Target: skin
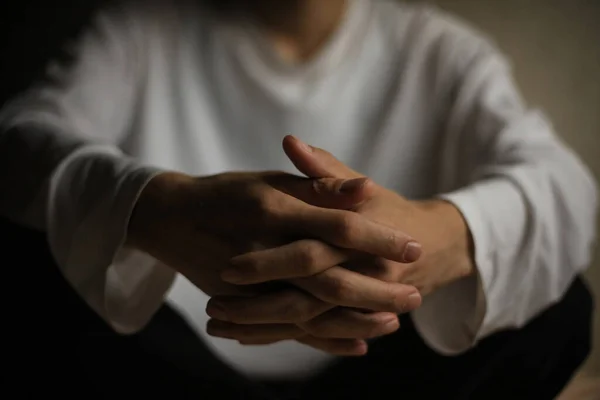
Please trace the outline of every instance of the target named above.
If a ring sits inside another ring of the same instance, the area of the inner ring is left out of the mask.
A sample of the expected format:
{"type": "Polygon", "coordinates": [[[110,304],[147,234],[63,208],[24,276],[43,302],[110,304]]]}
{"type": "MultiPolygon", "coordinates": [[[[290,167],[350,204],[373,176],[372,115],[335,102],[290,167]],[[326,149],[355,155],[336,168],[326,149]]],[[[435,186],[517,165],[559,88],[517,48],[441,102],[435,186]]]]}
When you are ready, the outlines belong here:
{"type": "MultiPolygon", "coordinates": [[[[207,327],[208,334],[250,344],[265,344],[285,340],[294,340],[337,355],[364,355],[367,351],[366,339],[390,334],[399,328],[397,314],[414,310],[421,304],[421,296],[456,279],[474,273],[468,229],[458,211],[448,203],[437,201],[411,202],[352,171],[326,152],[306,145],[291,136],[283,141],[286,154],[306,178],[276,172],[224,174],[206,177],[194,177],[178,173],[165,173],[154,178],[141,194],[130,223],[127,243],[152,255],[185,276],[213,298],[206,309],[211,318],[207,327]]],[[[226,18],[249,17],[258,25],[281,58],[291,63],[304,63],[317,53],[342,21],[347,5],[345,0],[221,0],[212,2],[226,18]]]]}
{"type": "Polygon", "coordinates": [[[242,17],[251,19],[261,28],[276,51],[282,58],[290,62],[297,63],[305,62],[318,52],[339,25],[343,18],[347,9],[347,0],[288,0],[284,1],[274,0],[204,0],[218,10],[224,18],[233,18],[242,17]]]}
{"type": "MultiPolygon", "coordinates": [[[[325,248],[308,260],[296,255],[311,241],[301,240],[276,248],[252,252],[233,258],[231,267],[220,274],[224,280],[241,286],[276,280],[286,280],[301,288],[307,279],[311,281],[334,265],[340,265],[357,273],[391,283],[408,283],[419,289],[421,295],[427,295],[438,288],[475,273],[472,241],[466,223],[457,209],[449,203],[440,200],[410,201],[362,176],[349,168],[324,150],[306,146],[296,138],[289,137],[284,140],[284,148],[290,159],[300,171],[312,177],[347,178],[357,179],[361,183],[353,194],[356,200],[351,209],[358,214],[413,234],[423,245],[422,255],[416,262],[403,264],[381,257],[354,253],[336,254],[325,248]]],[[[313,341],[323,338],[370,338],[378,335],[368,330],[368,323],[353,325],[344,321],[339,307],[335,308],[327,298],[320,298],[322,305],[313,301],[308,308],[305,291],[288,292],[272,293],[242,300],[235,297],[220,297],[212,299],[207,310],[219,322],[211,322],[209,332],[215,336],[231,338],[247,344],[263,344],[292,339],[313,341]],[[329,310],[317,317],[304,310],[325,310],[329,310]]],[[[316,191],[324,195],[330,190],[324,187],[316,191]]],[[[383,325],[385,317],[373,316],[383,325]]],[[[315,186],[321,186],[320,181],[314,181],[315,186]]],[[[364,319],[370,318],[370,314],[363,314],[364,319]]]]}
{"type": "MultiPolygon", "coordinates": [[[[329,260],[344,260],[356,252],[372,254],[403,263],[414,262],[420,255],[420,248],[409,235],[351,211],[322,207],[338,203],[352,205],[354,195],[340,196],[339,190],[347,180],[324,178],[316,186],[314,180],[277,172],[229,173],[204,177],[194,177],[179,173],[164,173],[154,177],[142,192],[130,220],[127,244],[146,252],[185,276],[200,289],[212,296],[233,296],[237,299],[247,299],[266,293],[279,298],[278,307],[286,307],[285,298],[294,303],[280,316],[275,316],[269,322],[286,321],[300,309],[304,323],[317,318],[328,320],[322,323],[330,327],[336,320],[355,333],[350,338],[331,336],[325,328],[318,329],[325,337],[324,342],[313,345],[339,355],[364,351],[364,343],[356,339],[365,335],[359,332],[369,331],[368,337],[385,335],[398,328],[387,323],[397,319],[396,314],[410,311],[420,305],[420,295],[415,287],[401,283],[385,282],[333,264],[312,276],[297,280],[277,280],[242,286],[226,282],[221,277],[221,273],[230,266],[232,258],[256,249],[284,246],[296,237],[305,238],[302,246],[292,255],[300,260],[310,259],[319,254],[327,254],[329,260]],[[355,309],[366,309],[376,312],[367,317],[355,309]],[[294,300],[299,292],[303,293],[301,303],[294,300]]],[[[218,312],[213,309],[209,313],[216,317],[218,312]]]]}

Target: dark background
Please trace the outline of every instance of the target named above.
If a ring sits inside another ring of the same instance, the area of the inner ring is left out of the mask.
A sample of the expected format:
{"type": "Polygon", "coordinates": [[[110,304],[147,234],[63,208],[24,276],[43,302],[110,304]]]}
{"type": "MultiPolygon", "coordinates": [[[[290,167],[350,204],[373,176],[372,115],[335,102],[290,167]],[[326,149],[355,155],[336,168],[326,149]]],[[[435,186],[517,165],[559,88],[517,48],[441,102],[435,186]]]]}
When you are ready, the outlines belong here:
{"type": "MultiPolygon", "coordinates": [[[[90,382],[85,382],[75,355],[90,334],[108,334],[107,328],[76,295],[61,275],[53,261],[43,234],[17,225],[0,216],[0,266],[2,273],[3,300],[1,305],[2,319],[1,329],[4,340],[4,372],[2,392],[12,398],[39,398],[50,393],[62,393],[65,398],[87,398],[78,388],[89,386],[90,382]]],[[[0,4],[0,107],[9,99],[25,90],[36,81],[42,78],[45,67],[49,60],[62,56],[63,43],[77,36],[100,4],[100,0],[58,0],[54,1],[28,0],[13,1],[3,0],[0,4]]],[[[0,196],[11,188],[1,187],[0,196]]],[[[2,168],[2,148],[0,144],[0,168],[2,168]]]]}

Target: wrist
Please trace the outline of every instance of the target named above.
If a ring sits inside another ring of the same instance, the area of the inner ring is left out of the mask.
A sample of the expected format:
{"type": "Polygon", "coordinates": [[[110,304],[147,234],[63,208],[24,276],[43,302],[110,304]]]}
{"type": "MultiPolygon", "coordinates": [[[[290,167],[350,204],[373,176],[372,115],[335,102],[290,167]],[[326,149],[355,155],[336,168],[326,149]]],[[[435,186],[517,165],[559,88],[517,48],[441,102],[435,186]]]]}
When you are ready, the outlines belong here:
{"type": "Polygon", "coordinates": [[[181,193],[193,182],[194,178],[184,174],[173,172],[164,172],[158,174],[149,180],[141,192],[132,211],[127,230],[126,245],[144,251],[148,251],[155,227],[170,214],[175,210],[179,210],[181,206],[180,202],[182,198],[181,193]]]}
{"type": "Polygon", "coordinates": [[[456,279],[475,274],[474,249],[473,240],[467,223],[459,209],[450,202],[439,199],[413,202],[422,216],[422,223],[428,233],[423,240],[426,253],[431,254],[430,262],[443,263],[451,267],[456,279]]]}

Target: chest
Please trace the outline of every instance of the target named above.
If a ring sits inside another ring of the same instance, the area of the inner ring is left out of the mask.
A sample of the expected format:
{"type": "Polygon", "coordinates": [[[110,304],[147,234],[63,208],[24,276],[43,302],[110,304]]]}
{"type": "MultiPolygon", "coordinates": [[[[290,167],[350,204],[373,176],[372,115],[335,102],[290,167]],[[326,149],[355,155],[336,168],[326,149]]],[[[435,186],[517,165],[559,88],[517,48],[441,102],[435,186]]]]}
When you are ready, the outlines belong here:
{"type": "Polygon", "coordinates": [[[267,76],[264,72],[242,64],[226,52],[218,50],[219,43],[208,42],[200,49],[158,49],[152,53],[143,90],[127,150],[131,154],[157,166],[199,175],[213,174],[228,171],[280,170],[296,172],[280,147],[284,135],[293,134],[310,144],[328,150],[345,163],[389,188],[413,198],[429,196],[436,191],[441,128],[431,105],[434,96],[416,83],[414,77],[405,77],[394,57],[385,54],[382,49],[374,48],[358,60],[342,65],[333,72],[322,76],[307,75],[284,80],[278,75],[267,76]]]}

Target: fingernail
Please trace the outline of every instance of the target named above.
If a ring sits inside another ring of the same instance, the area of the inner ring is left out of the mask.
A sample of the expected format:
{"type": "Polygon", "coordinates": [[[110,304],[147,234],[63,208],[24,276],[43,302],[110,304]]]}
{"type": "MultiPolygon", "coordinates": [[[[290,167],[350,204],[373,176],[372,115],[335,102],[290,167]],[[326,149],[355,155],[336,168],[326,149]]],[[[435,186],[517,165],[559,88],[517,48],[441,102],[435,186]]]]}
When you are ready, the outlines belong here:
{"type": "Polygon", "coordinates": [[[422,251],[422,246],[418,243],[414,241],[412,241],[406,244],[403,254],[403,259],[405,263],[411,263],[416,261],[420,258],[422,251]]]}
{"type": "Polygon", "coordinates": [[[222,271],[220,275],[221,279],[226,282],[230,283],[235,284],[241,283],[243,281],[243,277],[238,270],[231,268],[222,271]]]}
{"type": "Polygon", "coordinates": [[[358,356],[366,355],[368,351],[368,346],[366,342],[361,342],[355,346],[355,351],[358,356]]]}
{"type": "Polygon", "coordinates": [[[207,314],[212,318],[223,321],[228,321],[228,318],[224,307],[220,303],[216,302],[213,301],[208,304],[206,311],[207,314]]]}
{"type": "Polygon", "coordinates": [[[399,322],[397,317],[393,317],[385,321],[384,322],[383,324],[385,328],[391,329],[397,327],[395,326],[399,326],[399,322]]]}
{"type": "Polygon", "coordinates": [[[309,153],[313,153],[313,148],[307,144],[302,141],[298,138],[294,136],[292,137],[296,140],[303,150],[309,153]]]}
{"type": "Polygon", "coordinates": [[[345,194],[352,193],[356,191],[365,185],[368,180],[368,178],[357,178],[353,179],[347,180],[342,183],[339,188],[339,192],[345,194]]]}
{"type": "Polygon", "coordinates": [[[422,300],[420,293],[416,292],[410,295],[409,294],[408,300],[409,306],[411,310],[418,308],[421,304],[422,300]]]}

